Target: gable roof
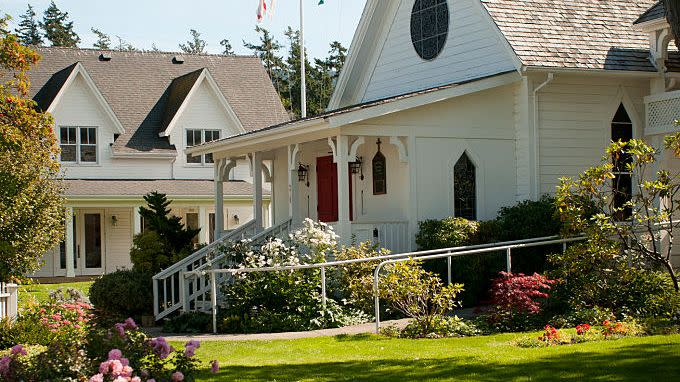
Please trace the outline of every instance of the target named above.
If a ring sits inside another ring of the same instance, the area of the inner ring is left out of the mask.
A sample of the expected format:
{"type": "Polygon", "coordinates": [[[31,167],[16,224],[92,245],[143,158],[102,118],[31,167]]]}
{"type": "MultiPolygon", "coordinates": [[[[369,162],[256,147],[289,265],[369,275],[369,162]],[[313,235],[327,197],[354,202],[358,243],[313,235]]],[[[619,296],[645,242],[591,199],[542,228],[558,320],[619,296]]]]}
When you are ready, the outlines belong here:
{"type": "Polygon", "coordinates": [[[127,52],[51,47],[35,48],[43,58],[29,73],[32,85],[31,95],[41,107],[51,104],[78,62],[83,67],[126,131],[114,142],[114,153],[174,153],[175,149],[165,137],[159,137],[167,113],[182,103],[181,85],[175,82],[174,95],[171,98],[171,88],[176,79],[187,75],[187,83],[191,82],[190,74],[205,69],[209,72],[217,86],[245,130],[253,130],[287,121],[289,117],[259,59],[253,56],[183,55],[184,62],[180,64],[172,60],[179,53],[157,52],[127,52]],[[101,52],[112,57],[110,61],[99,60],[101,52]]]}
{"type": "Polygon", "coordinates": [[[166,112],[164,113],[162,123],[159,132],[161,133],[165,131],[175,117],[182,104],[183,104],[189,93],[194,87],[203,70],[202,68],[174,79],[171,83],[168,90],[169,91],[167,104],[166,107],[166,112]]]}
{"type": "Polygon", "coordinates": [[[642,14],[633,24],[640,24],[646,22],[663,18],[665,19],[666,16],[665,7],[661,0],[654,5],[642,14]]]}
{"type": "Polygon", "coordinates": [[[635,29],[633,25],[640,15],[656,4],[656,0],[611,0],[605,1],[581,0],[481,0],[485,7],[524,65],[537,67],[554,68],[642,71],[657,71],[649,59],[649,35],[635,29]]]}

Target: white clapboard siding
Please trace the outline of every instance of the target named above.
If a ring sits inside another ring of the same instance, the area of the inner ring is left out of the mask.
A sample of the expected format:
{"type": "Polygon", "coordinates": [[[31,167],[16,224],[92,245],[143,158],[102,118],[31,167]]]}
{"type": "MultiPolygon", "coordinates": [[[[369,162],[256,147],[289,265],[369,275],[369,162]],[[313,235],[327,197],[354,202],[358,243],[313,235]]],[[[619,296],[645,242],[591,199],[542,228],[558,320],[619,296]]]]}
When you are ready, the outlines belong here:
{"type": "Polygon", "coordinates": [[[109,273],[122,268],[130,268],[132,265],[129,254],[132,245],[133,231],[132,217],[133,211],[131,208],[122,208],[114,209],[106,209],[104,223],[105,223],[106,257],[106,272],[109,273]],[[115,227],[112,223],[112,216],[116,216],[117,221],[115,227]]]}
{"type": "Polygon", "coordinates": [[[610,125],[612,117],[622,102],[627,106],[627,110],[634,122],[639,121],[635,129],[635,135],[640,137],[644,129],[644,107],[643,98],[649,92],[649,82],[642,80],[628,80],[621,77],[613,77],[573,76],[556,74],[554,81],[541,90],[538,95],[539,129],[539,153],[540,193],[554,193],[560,177],[577,175],[588,167],[599,164],[605,148],[611,139],[610,125]]]}
{"type": "Polygon", "coordinates": [[[433,87],[482,77],[515,69],[515,64],[501,37],[490,20],[483,14],[484,10],[475,2],[467,0],[449,0],[450,25],[448,39],[444,48],[436,59],[429,61],[422,60],[416,53],[411,40],[410,27],[411,11],[415,0],[402,0],[397,11],[384,44],[379,46],[380,54],[375,68],[371,68],[372,73],[362,101],[368,101],[433,87]]]}
{"type": "Polygon", "coordinates": [[[213,179],[213,165],[205,165],[187,164],[183,151],[186,146],[186,129],[200,129],[219,130],[221,138],[238,134],[238,128],[231,122],[217,96],[207,82],[203,81],[191,96],[182,114],[178,115],[178,119],[170,135],[170,143],[179,149],[180,153],[174,165],[174,173],[176,178],[183,179],[213,179]]]}

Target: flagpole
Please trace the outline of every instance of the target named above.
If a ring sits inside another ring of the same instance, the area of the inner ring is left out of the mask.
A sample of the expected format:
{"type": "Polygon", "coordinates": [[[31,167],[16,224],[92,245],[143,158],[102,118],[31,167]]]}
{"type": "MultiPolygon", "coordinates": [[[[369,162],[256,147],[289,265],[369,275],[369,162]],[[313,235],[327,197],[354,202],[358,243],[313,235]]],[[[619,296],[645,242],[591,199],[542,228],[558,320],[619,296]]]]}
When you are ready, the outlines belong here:
{"type": "Polygon", "coordinates": [[[307,115],[306,94],[306,78],[305,51],[304,28],[304,11],[303,0],[300,0],[300,40],[301,62],[301,117],[305,119],[307,115]]]}

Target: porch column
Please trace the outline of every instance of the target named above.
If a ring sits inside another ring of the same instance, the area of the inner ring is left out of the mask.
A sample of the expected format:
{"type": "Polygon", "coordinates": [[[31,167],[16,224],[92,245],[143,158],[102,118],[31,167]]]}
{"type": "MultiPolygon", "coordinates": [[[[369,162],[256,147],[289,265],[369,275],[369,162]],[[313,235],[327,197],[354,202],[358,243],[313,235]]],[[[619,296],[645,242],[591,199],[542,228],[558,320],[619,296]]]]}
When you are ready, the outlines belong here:
{"type": "Polygon", "coordinates": [[[256,229],[259,233],[263,228],[263,206],[262,208],[263,201],[262,166],[262,152],[255,152],[252,157],[253,165],[253,184],[255,189],[254,192],[254,213],[253,213],[256,229]]]}
{"type": "Polygon", "coordinates": [[[69,207],[65,211],[66,217],[65,244],[66,266],[66,277],[75,277],[74,258],[75,258],[74,249],[74,233],[73,226],[74,212],[73,208],[69,207]]]}
{"type": "Polygon", "coordinates": [[[338,185],[338,219],[337,232],[343,242],[349,242],[351,234],[350,211],[349,179],[348,160],[348,136],[338,135],[336,145],[336,158],[338,185]]]}
{"type": "Polygon", "coordinates": [[[137,206],[133,207],[133,235],[137,235],[141,233],[142,231],[142,220],[141,215],[139,211],[140,206],[137,206]]]}
{"type": "Polygon", "coordinates": [[[288,151],[288,178],[289,200],[289,215],[294,226],[300,221],[299,204],[299,187],[297,158],[299,150],[299,144],[289,146],[288,151]]]}
{"type": "Polygon", "coordinates": [[[205,206],[199,206],[198,214],[199,228],[201,229],[199,233],[199,243],[209,243],[209,224],[207,210],[205,206]]]}
{"type": "MultiPolygon", "coordinates": [[[[215,181],[215,221],[214,236],[215,240],[219,240],[222,236],[222,232],[224,228],[224,205],[223,182],[223,177],[221,172],[219,163],[215,163],[214,167],[215,173],[214,177],[215,181]]],[[[220,162],[225,160],[223,158],[220,162]]]]}

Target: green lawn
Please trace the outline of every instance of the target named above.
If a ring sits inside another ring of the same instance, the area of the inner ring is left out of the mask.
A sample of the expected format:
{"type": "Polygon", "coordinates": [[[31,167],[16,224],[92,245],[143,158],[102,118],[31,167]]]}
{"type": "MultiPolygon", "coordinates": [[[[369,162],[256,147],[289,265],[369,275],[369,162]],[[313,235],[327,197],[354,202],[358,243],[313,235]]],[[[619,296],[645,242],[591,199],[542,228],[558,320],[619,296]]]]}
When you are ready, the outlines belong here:
{"type": "Polygon", "coordinates": [[[71,288],[80,289],[86,296],[92,283],[91,281],[86,281],[84,282],[78,282],[54,284],[37,284],[21,285],[19,291],[19,306],[22,306],[31,299],[34,299],[39,302],[46,300],[50,291],[62,288],[64,289],[71,288]]]}
{"type": "Polygon", "coordinates": [[[548,348],[530,349],[518,348],[510,344],[513,339],[527,334],[505,334],[481,337],[435,340],[418,340],[390,339],[368,335],[349,337],[331,337],[291,340],[235,342],[204,342],[198,352],[206,368],[197,380],[206,381],[475,381],[549,381],[558,380],[579,381],[588,380],[611,381],[680,381],[680,335],[656,336],[587,343],[548,348]],[[222,369],[218,375],[212,375],[207,370],[207,362],[218,358],[222,369]]]}

